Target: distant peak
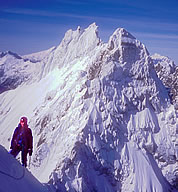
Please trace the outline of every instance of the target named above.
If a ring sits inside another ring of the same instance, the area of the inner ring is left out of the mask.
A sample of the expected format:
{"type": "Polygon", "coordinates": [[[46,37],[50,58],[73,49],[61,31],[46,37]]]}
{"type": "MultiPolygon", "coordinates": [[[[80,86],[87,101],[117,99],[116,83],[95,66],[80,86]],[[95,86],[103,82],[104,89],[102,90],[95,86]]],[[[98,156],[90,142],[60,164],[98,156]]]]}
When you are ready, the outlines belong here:
{"type": "Polygon", "coordinates": [[[153,59],[162,60],[171,60],[169,57],[160,55],[159,53],[154,53],[152,56],[153,59]]]}
{"type": "Polygon", "coordinates": [[[163,68],[164,67],[170,67],[172,72],[173,71],[174,71],[176,66],[173,60],[166,56],[163,56],[157,53],[153,54],[151,57],[153,60],[154,65],[161,64],[163,68]]]}
{"type": "Polygon", "coordinates": [[[0,58],[1,58],[7,55],[10,55],[18,59],[22,59],[22,57],[15,53],[11,51],[6,51],[4,52],[0,52],[0,58]]]}

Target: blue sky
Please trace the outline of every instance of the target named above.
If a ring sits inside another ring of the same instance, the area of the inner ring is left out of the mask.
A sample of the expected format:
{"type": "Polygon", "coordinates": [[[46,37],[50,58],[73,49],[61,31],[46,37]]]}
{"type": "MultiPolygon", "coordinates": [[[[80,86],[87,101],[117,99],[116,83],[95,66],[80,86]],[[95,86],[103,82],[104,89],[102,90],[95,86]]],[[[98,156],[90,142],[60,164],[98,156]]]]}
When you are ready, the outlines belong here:
{"type": "Polygon", "coordinates": [[[178,0],[0,0],[0,51],[10,50],[22,55],[47,49],[51,47],[59,44],[67,30],[71,29],[75,30],[79,26],[85,29],[89,25],[94,22],[99,26],[99,35],[104,42],[107,42],[110,35],[119,27],[123,27],[131,33],[138,39],[145,44],[151,55],[156,52],[169,57],[173,59],[178,66],[178,0]]]}

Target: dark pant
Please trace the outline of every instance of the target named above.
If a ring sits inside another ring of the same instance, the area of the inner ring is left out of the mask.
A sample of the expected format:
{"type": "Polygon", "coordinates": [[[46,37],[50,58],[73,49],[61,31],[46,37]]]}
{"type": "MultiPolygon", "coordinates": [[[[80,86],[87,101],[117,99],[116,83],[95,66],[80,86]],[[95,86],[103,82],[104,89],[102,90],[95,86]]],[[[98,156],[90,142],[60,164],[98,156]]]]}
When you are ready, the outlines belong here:
{"type": "Polygon", "coordinates": [[[24,147],[19,146],[15,146],[10,152],[10,154],[11,154],[15,157],[20,153],[18,152],[22,151],[21,155],[22,165],[26,167],[27,165],[27,158],[28,150],[24,147]]]}

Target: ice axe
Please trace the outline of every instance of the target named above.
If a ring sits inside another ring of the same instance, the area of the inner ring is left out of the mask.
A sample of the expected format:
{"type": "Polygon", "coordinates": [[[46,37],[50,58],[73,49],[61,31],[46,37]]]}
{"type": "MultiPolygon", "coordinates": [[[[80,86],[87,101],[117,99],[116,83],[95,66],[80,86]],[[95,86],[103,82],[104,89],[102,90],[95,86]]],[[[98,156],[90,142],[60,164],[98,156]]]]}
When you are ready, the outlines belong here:
{"type": "Polygon", "coordinates": [[[31,156],[29,156],[29,166],[28,166],[30,170],[31,160],[31,156]]]}

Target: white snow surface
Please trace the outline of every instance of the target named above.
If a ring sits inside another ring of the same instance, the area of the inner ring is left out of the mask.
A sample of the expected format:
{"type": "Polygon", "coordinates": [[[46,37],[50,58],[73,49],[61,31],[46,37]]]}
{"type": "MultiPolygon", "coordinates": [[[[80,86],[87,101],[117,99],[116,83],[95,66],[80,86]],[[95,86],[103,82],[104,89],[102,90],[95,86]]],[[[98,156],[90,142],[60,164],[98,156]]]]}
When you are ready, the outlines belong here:
{"type": "Polygon", "coordinates": [[[54,186],[56,190],[63,191],[91,192],[89,191],[106,192],[118,191],[127,192],[144,192],[149,191],[158,192],[177,191],[172,185],[175,184],[177,172],[177,157],[176,138],[177,114],[169,99],[166,89],[156,75],[153,65],[153,61],[144,45],[123,28],[118,28],[109,39],[108,43],[103,43],[98,35],[98,27],[94,23],[84,30],[79,27],[74,31],[67,31],[60,45],[47,51],[22,57],[28,60],[18,59],[7,55],[0,58],[0,64],[8,68],[1,78],[10,77],[16,68],[16,76],[20,78],[27,73],[28,79],[19,84],[15,89],[5,91],[0,94],[0,136],[1,144],[9,150],[10,140],[13,132],[18,123],[21,116],[27,116],[29,120],[29,125],[32,130],[34,138],[34,150],[31,171],[41,182],[49,183],[54,186]],[[29,63],[25,69],[25,62],[29,63]]]}
{"type": "Polygon", "coordinates": [[[3,192],[49,192],[51,191],[49,187],[46,186],[48,185],[41,184],[26,168],[22,167],[18,161],[14,159],[14,157],[7,152],[5,148],[0,145],[0,158],[1,156],[0,163],[0,191],[3,192]]]}

